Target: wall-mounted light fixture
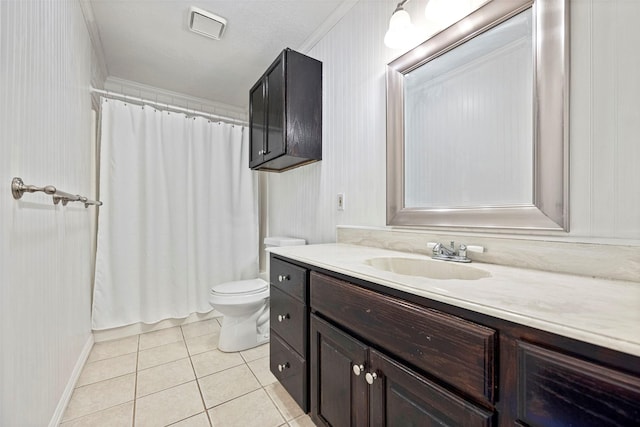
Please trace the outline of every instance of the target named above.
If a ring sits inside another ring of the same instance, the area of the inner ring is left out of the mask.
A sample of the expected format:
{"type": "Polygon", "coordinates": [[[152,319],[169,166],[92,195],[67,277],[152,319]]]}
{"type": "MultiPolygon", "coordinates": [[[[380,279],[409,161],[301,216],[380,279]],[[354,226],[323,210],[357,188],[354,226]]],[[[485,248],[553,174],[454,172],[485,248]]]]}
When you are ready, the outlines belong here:
{"type": "MultiPolygon", "coordinates": [[[[443,30],[461,19],[491,0],[428,0],[425,9],[425,14],[427,27],[426,31],[422,32],[425,39],[430,34],[443,30]]],[[[410,16],[403,6],[411,0],[404,0],[399,2],[389,21],[389,28],[385,35],[384,40],[385,45],[391,48],[397,49],[410,47],[420,41],[418,39],[421,33],[419,29],[412,24],[410,16]]]]}
{"type": "Polygon", "coordinates": [[[410,14],[402,7],[410,0],[402,0],[397,6],[389,21],[389,28],[385,35],[384,40],[385,45],[391,48],[397,49],[399,48],[408,47],[411,43],[416,41],[417,35],[417,30],[411,22],[410,14]]]}

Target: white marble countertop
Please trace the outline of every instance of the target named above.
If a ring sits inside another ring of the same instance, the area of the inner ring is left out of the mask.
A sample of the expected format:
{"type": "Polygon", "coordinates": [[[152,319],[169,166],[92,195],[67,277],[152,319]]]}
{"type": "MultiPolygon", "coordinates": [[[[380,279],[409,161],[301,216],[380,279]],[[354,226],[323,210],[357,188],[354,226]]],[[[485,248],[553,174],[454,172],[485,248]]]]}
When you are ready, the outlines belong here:
{"type": "Polygon", "coordinates": [[[381,257],[396,257],[422,259],[431,259],[423,255],[400,252],[364,246],[344,244],[322,244],[302,246],[271,248],[271,252],[302,262],[406,292],[506,320],[630,354],[640,357],[640,283],[634,282],[608,280],[473,262],[469,265],[489,272],[491,277],[474,280],[438,280],[421,277],[403,275],[377,269],[366,264],[367,259],[381,257]]]}

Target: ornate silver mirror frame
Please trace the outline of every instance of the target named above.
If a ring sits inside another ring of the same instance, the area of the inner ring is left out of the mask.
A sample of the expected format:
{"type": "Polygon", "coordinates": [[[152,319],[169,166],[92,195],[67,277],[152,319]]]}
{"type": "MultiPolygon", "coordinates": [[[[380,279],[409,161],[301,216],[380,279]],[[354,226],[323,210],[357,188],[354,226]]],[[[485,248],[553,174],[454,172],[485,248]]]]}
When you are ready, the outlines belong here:
{"type": "Polygon", "coordinates": [[[387,224],[395,226],[500,229],[527,229],[568,231],[568,153],[568,103],[569,77],[568,0],[493,0],[460,21],[388,64],[386,76],[387,84],[387,224]],[[533,10],[534,75],[533,106],[533,203],[529,205],[505,206],[483,206],[459,208],[420,208],[405,206],[404,137],[404,75],[529,8],[533,10]]]}

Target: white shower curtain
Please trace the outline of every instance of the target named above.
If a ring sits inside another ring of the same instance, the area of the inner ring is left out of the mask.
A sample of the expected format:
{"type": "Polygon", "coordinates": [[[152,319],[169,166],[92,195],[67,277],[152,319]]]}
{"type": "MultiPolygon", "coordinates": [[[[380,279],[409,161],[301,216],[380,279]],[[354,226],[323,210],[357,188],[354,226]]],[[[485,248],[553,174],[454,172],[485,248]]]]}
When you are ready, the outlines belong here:
{"type": "Polygon", "coordinates": [[[200,117],[186,119],[184,114],[157,111],[153,108],[127,104],[118,100],[102,99],[101,123],[100,198],[104,203],[99,212],[96,268],[92,323],[95,330],[117,327],[140,322],[152,323],[169,318],[183,318],[192,313],[210,311],[208,292],[212,285],[222,282],[256,277],[258,272],[258,232],[256,178],[248,167],[248,133],[244,127],[212,122],[200,117]]]}

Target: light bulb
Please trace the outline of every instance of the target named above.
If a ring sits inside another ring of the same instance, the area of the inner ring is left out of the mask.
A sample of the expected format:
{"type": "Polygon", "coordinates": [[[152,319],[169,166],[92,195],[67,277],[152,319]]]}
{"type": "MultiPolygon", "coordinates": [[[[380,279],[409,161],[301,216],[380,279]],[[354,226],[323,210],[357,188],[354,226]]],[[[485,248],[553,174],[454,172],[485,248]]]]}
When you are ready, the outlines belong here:
{"type": "Polygon", "coordinates": [[[407,27],[411,26],[411,21],[409,13],[404,10],[405,9],[401,9],[394,12],[390,19],[389,24],[389,29],[397,30],[401,30],[407,27]]]}

